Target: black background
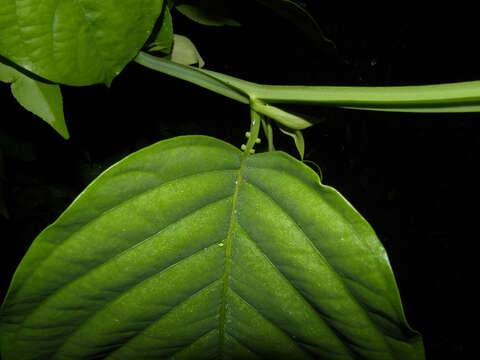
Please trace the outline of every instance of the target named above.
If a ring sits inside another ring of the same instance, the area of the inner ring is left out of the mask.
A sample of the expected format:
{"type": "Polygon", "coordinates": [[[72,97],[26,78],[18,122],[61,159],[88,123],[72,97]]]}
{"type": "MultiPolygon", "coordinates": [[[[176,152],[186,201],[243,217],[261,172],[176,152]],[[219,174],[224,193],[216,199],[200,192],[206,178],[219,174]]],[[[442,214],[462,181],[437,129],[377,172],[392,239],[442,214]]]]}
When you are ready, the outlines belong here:
{"type": "MultiPolygon", "coordinates": [[[[338,189],[372,225],[388,252],[398,282],[409,324],[424,335],[427,358],[465,359],[477,335],[475,330],[477,269],[477,173],[480,114],[404,114],[364,112],[315,108],[327,120],[305,131],[306,159],[315,161],[322,169],[325,183],[338,189]]],[[[240,146],[244,141],[243,134],[249,128],[248,110],[245,106],[187,83],[153,72],[132,62],[114,81],[111,88],[100,85],[82,88],[63,87],[65,112],[72,139],[65,141],[43,122],[18,106],[13,99],[7,85],[0,86],[0,148],[3,154],[4,174],[2,184],[9,213],[9,219],[0,218],[0,239],[2,255],[0,293],[3,297],[17,264],[37,234],[55,219],[84,187],[103,170],[132,151],[169,137],[188,134],[211,135],[240,146]]],[[[295,28],[254,3],[247,1],[234,12],[243,26],[239,28],[214,28],[197,25],[174,12],[174,32],[190,36],[205,59],[207,68],[261,83],[281,84],[396,85],[437,83],[480,79],[476,47],[478,33],[471,8],[437,9],[435,16],[397,8],[378,9],[375,16],[366,8],[328,9],[313,1],[302,1],[337,47],[333,52],[320,52],[295,28]]],[[[276,132],[275,146],[296,156],[296,150],[288,137],[276,132]]]]}

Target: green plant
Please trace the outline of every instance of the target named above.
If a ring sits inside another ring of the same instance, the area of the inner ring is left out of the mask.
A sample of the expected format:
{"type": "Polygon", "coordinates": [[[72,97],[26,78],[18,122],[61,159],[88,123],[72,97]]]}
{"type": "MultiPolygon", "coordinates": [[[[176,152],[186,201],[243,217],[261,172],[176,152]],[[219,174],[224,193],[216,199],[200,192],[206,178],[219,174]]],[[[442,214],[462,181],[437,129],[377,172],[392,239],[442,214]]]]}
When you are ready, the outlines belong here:
{"type": "MultiPolygon", "coordinates": [[[[27,0],[20,9],[16,1],[2,1],[0,21],[0,80],[13,83],[12,90],[20,103],[45,120],[67,138],[58,84],[85,85],[100,82],[109,83],[133,57],[141,65],[178,77],[246,104],[251,110],[251,127],[242,150],[210,137],[188,136],[160,142],[127,157],[97,178],[54,223],[37,237],[17,270],[2,308],[1,352],[4,359],[71,358],[163,358],[317,358],[423,359],[422,338],[407,325],[392,272],[384,249],[367,223],[335,190],[321,184],[317,175],[298,160],[274,150],[272,127],[276,124],[293,137],[302,158],[303,154],[302,131],[317,120],[292,111],[288,104],[308,104],[387,111],[443,112],[478,111],[480,82],[428,86],[375,88],[263,86],[203,69],[192,68],[138,51],[142,48],[188,64],[200,60],[189,44],[172,56],[173,31],[169,9],[173,7],[198,21],[212,25],[235,25],[222,1],[215,1],[215,11],[210,11],[205,2],[171,2],[167,8],[161,0],[110,2],[86,1],[64,3],[61,7],[27,0]],[[72,41],[61,42],[62,59],[51,53],[51,39],[70,33],[80,34],[72,41]],[[262,124],[270,152],[253,155],[262,124]],[[41,34],[55,12],[62,32],[41,34]]],[[[259,1],[288,16],[314,38],[319,38],[318,25],[297,5],[287,0],[259,1]]]]}

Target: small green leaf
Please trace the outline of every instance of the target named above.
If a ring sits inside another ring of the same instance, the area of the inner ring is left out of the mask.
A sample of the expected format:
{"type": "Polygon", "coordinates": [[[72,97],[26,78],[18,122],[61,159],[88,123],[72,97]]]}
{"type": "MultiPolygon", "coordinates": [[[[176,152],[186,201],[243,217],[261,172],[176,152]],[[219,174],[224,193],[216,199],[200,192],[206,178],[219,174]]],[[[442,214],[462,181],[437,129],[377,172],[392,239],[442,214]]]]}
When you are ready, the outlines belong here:
{"type": "Polygon", "coordinates": [[[231,17],[228,2],[224,0],[198,0],[194,1],[179,1],[175,8],[186,17],[203,25],[212,26],[223,26],[227,25],[232,26],[241,26],[238,22],[231,17]]]}
{"type": "Polygon", "coordinates": [[[422,338],[408,326],[404,316],[397,287],[385,250],[368,224],[337,191],[320,183],[318,176],[304,164],[281,152],[269,152],[251,156],[224,142],[204,136],[186,136],[160,142],[130,155],[99,176],[56,221],[37,237],[18,267],[0,313],[1,356],[5,360],[43,359],[146,359],[169,358],[196,359],[413,359],[424,359],[422,338]]]}
{"type": "Polygon", "coordinates": [[[295,130],[286,128],[279,125],[279,127],[280,131],[289,136],[293,138],[298,152],[301,160],[303,160],[305,151],[305,145],[303,136],[301,131],[299,130],[295,130]]]}
{"type": "Polygon", "coordinates": [[[155,36],[153,40],[147,47],[149,52],[157,51],[161,52],[167,55],[171,52],[173,44],[173,26],[172,19],[170,11],[166,5],[164,9],[161,25],[160,28],[155,36]]]}
{"type": "Polygon", "coordinates": [[[11,87],[12,93],[18,102],[25,108],[41,118],[56,130],[65,139],[69,139],[69,134],[65,122],[63,110],[63,104],[60,86],[55,84],[51,84],[34,79],[18,71],[12,67],[4,64],[0,62],[0,81],[11,83],[11,87]]]}
{"type": "Polygon", "coordinates": [[[41,77],[57,83],[79,86],[100,83],[110,84],[113,78],[120,73],[127,63],[133,59],[149,37],[155,22],[161,13],[164,0],[112,0],[108,1],[86,0],[39,1],[35,0],[2,0],[0,8],[0,54],[12,62],[41,77]]]}
{"type": "Polygon", "coordinates": [[[176,34],[174,34],[173,48],[171,54],[171,61],[177,63],[184,65],[189,65],[198,64],[198,68],[202,68],[205,64],[197,49],[191,40],[184,36],[176,34]]]}

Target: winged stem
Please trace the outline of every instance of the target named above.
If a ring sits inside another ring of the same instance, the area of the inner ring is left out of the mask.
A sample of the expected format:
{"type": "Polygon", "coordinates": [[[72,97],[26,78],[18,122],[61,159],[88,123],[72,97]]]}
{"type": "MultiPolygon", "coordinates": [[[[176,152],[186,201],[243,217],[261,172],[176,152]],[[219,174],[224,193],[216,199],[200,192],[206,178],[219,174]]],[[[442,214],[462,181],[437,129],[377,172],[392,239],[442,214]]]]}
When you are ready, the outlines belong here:
{"type": "Polygon", "coordinates": [[[245,104],[249,104],[249,97],[242,92],[207,74],[200,71],[196,68],[182,65],[148,54],[144,52],[140,52],[134,60],[141,65],[153,70],[190,82],[207,89],[245,104]]]}
{"type": "Polygon", "coordinates": [[[304,129],[314,124],[306,118],[279,108],[272,104],[304,104],[379,111],[412,112],[480,112],[480,81],[476,81],[431,85],[370,87],[360,86],[292,86],[262,85],[247,81],[231,76],[208,70],[185,66],[144,53],[140,52],[134,61],[149,68],[193,83],[222,95],[246,104],[250,104],[255,111],[273,119],[289,129],[296,130],[304,129]]]}

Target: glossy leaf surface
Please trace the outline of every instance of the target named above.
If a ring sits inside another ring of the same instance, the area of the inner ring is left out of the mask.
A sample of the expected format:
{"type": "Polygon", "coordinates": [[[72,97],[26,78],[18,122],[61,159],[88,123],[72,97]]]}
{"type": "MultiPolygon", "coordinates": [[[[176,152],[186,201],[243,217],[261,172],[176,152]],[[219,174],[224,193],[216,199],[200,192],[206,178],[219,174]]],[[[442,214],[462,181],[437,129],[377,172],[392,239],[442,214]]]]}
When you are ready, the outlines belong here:
{"type": "Polygon", "coordinates": [[[0,81],[11,83],[11,90],[13,95],[19,104],[44,120],[51,126],[63,137],[68,139],[69,135],[64,116],[63,107],[63,101],[60,87],[56,84],[51,84],[38,80],[34,79],[7,65],[0,62],[0,81]]]}
{"type": "Polygon", "coordinates": [[[149,36],[154,24],[161,12],[163,0],[112,0],[108,1],[86,0],[48,0],[44,1],[32,0],[1,0],[0,13],[0,54],[6,58],[29,71],[54,82],[72,85],[88,85],[96,83],[109,83],[139,51],[149,36]]]}
{"type": "Polygon", "coordinates": [[[308,167],[280,151],[248,156],[226,143],[209,137],[187,136],[163,141],[130,155],[97,178],[54,223],[38,236],[18,268],[2,309],[1,342],[3,359],[232,359],[423,359],[423,348],[420,336],[409,328],[404,317],[396,284],[384,249],[368,224],[337,191],[321,184],[316,174],[308,167]]]}

